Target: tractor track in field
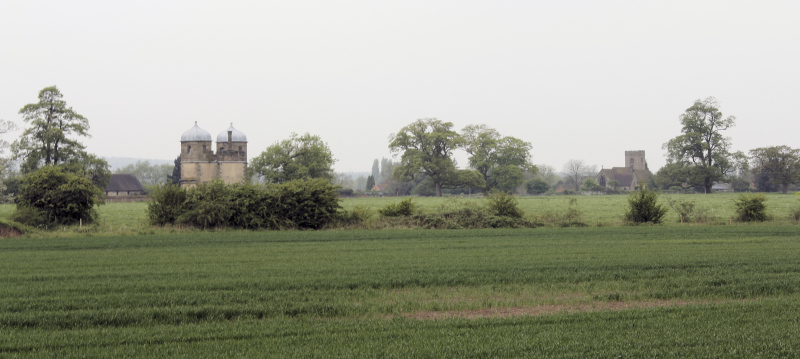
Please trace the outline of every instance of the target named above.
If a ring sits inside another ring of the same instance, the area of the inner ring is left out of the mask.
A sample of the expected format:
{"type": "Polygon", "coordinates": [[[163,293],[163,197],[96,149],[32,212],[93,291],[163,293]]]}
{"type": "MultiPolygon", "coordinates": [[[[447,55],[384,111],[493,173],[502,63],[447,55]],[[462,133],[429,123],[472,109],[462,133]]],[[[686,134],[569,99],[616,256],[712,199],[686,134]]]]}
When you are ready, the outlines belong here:
{"type": "Polygon", "coordinates": [[[603,311],[622,311],[631,309],[671,307],[694,305],[717,304],[749,301],[747,300],[647,300],[625,301],[594,302],[574,304],[537,305],[528,307],[496,308],[491,308],[475,310],[445,311],[421,311],[399,315],[407,318],[425,320],[452,319],[505,318],[527,316],[543,316],[564,313],[594,312],[603,311]]]}

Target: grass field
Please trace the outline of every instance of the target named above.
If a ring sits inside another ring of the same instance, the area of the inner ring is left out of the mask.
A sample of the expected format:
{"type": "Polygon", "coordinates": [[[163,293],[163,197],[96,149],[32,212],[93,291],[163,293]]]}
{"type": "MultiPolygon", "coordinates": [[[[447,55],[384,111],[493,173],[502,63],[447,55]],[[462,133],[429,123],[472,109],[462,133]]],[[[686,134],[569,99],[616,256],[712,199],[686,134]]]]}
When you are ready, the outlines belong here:
{"type": "MultiPolygon", "coordinates": [[[[517,197],[520,206],[527,215],[536,217],[548,212],[564,212],[568,209],[571,198],[577,200],[576,208],[581,211],[584,223],[590,226],[598,226],[621,225],[623,215],[627,208],[628,195],[604,195],[600,196],[523,196],[517,197]]],[[[146,202],[123,203],[117,202],[98,206],[99,222],[94,232],[105,233],[135,233],[149,227],[147,223],[146,202]]],[[[727,193],[717,193],[712,195],[695,194],[661,195],[660,200],[667,207],[667,198],[685,201],[694,201],[698,208],[706,210],[709,216],[714,218],[713,223],[728,224],[731,218],[735,218],[734,201],[739,194],[727,193]]],[[[786,222],[792,210],[800,207],[798,197],[791,194],[768,193],[767,198],[767,214],[770,221],[779,222],[786,222]]],[[[391,203],[401,201],[401,197],[375,197],[371,198],[346,198],[342,200],[342,208],[350,210],[358,206],[369,209],[377,217],[377,210],[391,203]]],[[[480,197],[448,197],[444,198],[420,197],[412,200],[425,211],[432,212],[447,204],[470,201],[480,203],[484,199],[480,197]]],[[[9,204],[0,204],[0,217],[10,218],[16,206],[9,204]]],[[[665,217],[666,225],[680,225],[677,214],[670,209],[665,217]]],[[[65,230],[72,231],[72,227],[65,230]]]]}
{"type": "MultiPolygon", "coordinates": [[[[526,214],[536,216],[548,211],[566,211],[569,206],[570,199],[577,199],[577,209],[583,212],[584,222],[589,225],[606,225],[621,224],[623,216],[627,208],[628,195],[604,195],[586,196],[579,195],[575,196],[521,196],[517,197],[520,206],[526,214]]],[[[715,217],[719,223],[727,223],[731,217],[735,217],[734,200],[738,198],[739,194],[731,193],[716,193],[711,195],[699,194],[678,194],[672,195],[664,194],[660,195],[660,202],[667,207],[667,198],[685,201],[694,201],[698,207],[706,210],[710,216],[715,217]]],[[[800,202],[797,197],[792,194],[769,193],[765,194],[768,199],[766,203],[768,217],[772,220],[785,220],[789,215],[791,210],[800,206],[800,202]]],[[[355,198],[343,200],[342,204],[344,208],[349,209],[359,205],[376,211],[390,203],[399,201],[403,198],[391,197],[381,198],[355,198]]],[[[467,198],[455,197],[445,198],[424,197],[413,199],[426,210],[434,210],[449,201],[480,201],[481,198],[467,198]]],[[[666,223],[679,223],[679,218],[671,208],[666,217],[666,223]]]]}
{"type": "Polygon", "coordinates": [[[0,239],[0,356],[23,357],[236,357],[743,357],[797,357],[800,353],[800,231],[797,226],[769,224],[720,226],[669,226],[511,229],[507,230],[229,231],[53,238],[0,239]]]}

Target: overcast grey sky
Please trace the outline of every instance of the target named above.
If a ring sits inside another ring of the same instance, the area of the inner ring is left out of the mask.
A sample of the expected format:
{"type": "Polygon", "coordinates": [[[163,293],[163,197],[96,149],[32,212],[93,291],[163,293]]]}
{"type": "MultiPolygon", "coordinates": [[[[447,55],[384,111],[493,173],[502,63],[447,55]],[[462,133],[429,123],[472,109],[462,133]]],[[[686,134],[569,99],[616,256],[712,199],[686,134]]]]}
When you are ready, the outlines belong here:
{"type": "MultiPolygon", "coordinates": [[[[560,170],[568,159],[580,159],[599,167],[624,166],[624,150],[645,150],[652,171],[666,163],[662,144],[680,133],[679,115],[695,101],[712,95],[720,101],[723,114],[737,116],[737,126],[727,132],[736,151],[772,145],[799,147],[800,127],[800,1],[328,1],[0,1],[0,118],[23,124],[17,110],[37,100],[38,90],[56,84],[72,107],[90,120],[92,138],[84,141],[89,151],[101,156],[173,159],[179,154],[179,136],[196,122],[215,137],[232,123],[248,136],[250,158],[294,132],[320,134],[338,160],[336,171],[369,171],[374,158],[389,157],[388,136],[417,119],[431,117],[453,122],[458,130],[469,124],[485,123],[501,132],[533,143],[533,162],[549,164],[560,170]]],[[[462,153],[458,164],[467,164],[462,153]]]]}

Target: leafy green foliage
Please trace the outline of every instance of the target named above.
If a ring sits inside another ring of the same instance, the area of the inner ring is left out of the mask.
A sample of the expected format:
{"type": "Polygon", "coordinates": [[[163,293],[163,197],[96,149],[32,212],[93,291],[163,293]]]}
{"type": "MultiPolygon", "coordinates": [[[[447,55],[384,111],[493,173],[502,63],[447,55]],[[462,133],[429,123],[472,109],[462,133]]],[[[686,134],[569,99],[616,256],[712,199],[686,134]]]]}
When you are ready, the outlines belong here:
{"type": "Polygon", "coordinates": [[[486,195],[487,206],[494,215],[504,217],[509,217],[518,219],[523,217],[524,213],[520,207],[518,202],[515,196],[511,195],[506,192],[498,190],[493,190],[486,195]]]}
{"type": "Polygon", "coordinates": [[[640,190],[631,194],[628,199],[629,207],[624,216],[625,220],[631,223],[650,223],[657,224],[662,222],[668,210],[664,206],[658,203],[659,193],[655,190],[649,190],[645,186],[641,186],[640,190]]]}
{"type": "Polygon", "coordinates": [[[336,186],[329,183],[327,179],[318,178],[304,181],[291,181],[275,188],[275,193],[278,198],[279,208],[278,215],[293,224],[296,228],[305,229],[318,229],[335,220],[340,207],[336,186]]]}
{"type": "Polygon", "coordinates": [[[478,171],[466,169],[456,170],[454,174],[452,179],[448,182],[448,187],[461,188],[465,188],[469,190],[479,190],[485,188],[485,183],[484,179],[478,171]]]}
{"type": "Polygon", "coordinates": [[[27,174],[43,166],[57,165],[63,163],[74,157],[80,157],[84,152],[85,146],[69,136],[73,135],[87,137],[89,127],[88,120],[66,104],[61,93],[54,85],[41,90],[38,96],[39,102],[25,105],[19,112],[23,117],[23,121],[30,125],[12,145],[12,151],[17,159],[21,160],[21,171],[27,174]]]}
{"type": "Polygon", "coordinates": [[[462,136],[464,140],[464,149],[469,155],[469,166],[481,174],[485,183],[484,192],[488,192],[494,188],[499,188],[505,191],[511,191],[523,183],[522,170],[535,170],[535,166],[529,162],[531,143],[510,136],[502,137],[494,128],[493,130],[484,124],[481,125],[469,125],[462,130],[462,136]]]}
{"type": "Polygon", "coordinates": [[[767,199],[763,194],[741,194],[734,202],[737,219],[744,222],[759,221],[766,221],[766,207],[765,203],[767,199]]]}
{"type": "Polygon", "coordinates": [[[387,205],[383,208],[378,210],[379,214],[385,217],[389,217],[410,216],[416,213],[417,207],[413,202],[413,198],[409,197],[402,200],[398,203],[391,203],[387,205]]]}
{"type": "Polygon", "coordinates": [[[586,178],[581,186],[581,190],[586,191],[598,191],[604,189],[592,178],[586,178]]]}
{"type": "Polygon", "coordinates": [[[17,209],[14,216],[14,220],[25,224],[38,226],[56,224],[64,224],[91,223],[95,221],[97,216],[94,206],[103,204],[103,192],[93,184],[89,179],[67,172],[59,166],[48,166],[24,175],[20,181],[19,192],[15,198],[17,209]]]}
{"type": "Polygon", "coordinates": [[[305,229],[318,229],[338,219],[340,207],[337,187],[329,183],[327,179],[313,179],[311,180],[298,180],[264,186],[249,184],[239,184],[227,185],[219,180],[201,184],[187,190],[173,185],[159,186],[151,197],[147,212],[152,224],[160,225],[169,224],[185,224],[200,228],[210,228],[233,227],[251,229],[263,228],[268,229],[294,228],[305,229]]]}
{"type": "Polygon", "coordinates": [[[370,191],[374,188],[375,184],[375,180],[373,175],[369,175],[367,178],[367,180],[366,185],[364,190],[366,191],[370,191]]]}
{"type": "Polygon", "coordinates": [[[753,164],[753,169],[758,179],[768,181],[772,184],[781,186],[782,193],[786,194],[788,191],[788,185],[796,183],[800,180],[800,149],[794,149],[787,146],[771,146],[773,147],[757,148],[750,151],[753,164]]]}
{"type": "Polygon", "coordinates": [[[147,212],[148,218],[150,223],[156,225],[162,225],[175,223],[179,216],[185,212],[184,207],[187,196],[186,189],[176,184],[168,183],[161,185],[157,185],[150,194],[150,200],[148,203],[147,212]]]}
{"type": "Polygon", "coordinates": [[[713,182],[723,179],[727,171],[733,166],[732,156],[729,151],[730,141],[721,134],[721,132],[735,125],[735,118],[731,116],[724,118],[718,107],[718,102],[712,96],[703,101],[698,100],[681,115],[682,134],[669,141],[663,146],[667,149],[670,163],[682,164],[685,169],[690,169],[692,174],[686,177],[690,185],[702,185],[705,189],[705,193],[710,193],[713,182]]]}
{"type": "Polygon", "coordinates": [[[230,224],[233,214],[233,205],[231,195],[231,186],[227,185],[221,180],[216,180],[209,182],[200,184],[186,192],[186,199],[182,207],[186,210],[177,218],[176,223],[183,224],[188,224],[200,228],[211,228],[224,227],[230,224]]]}
{"type": "Polygon", "coordinates": [[[668,204],[678,215],[678,221],[682,223],[699,223],[708,222],[710,219],[705,209],[698,208],[695,201],[674,199],[672,198],[667,198],[668,204]]]}
{"type": "Polygon", "coordinates": [[[526,189],[528,194],[542,194],[548,191],[550,188],[549,184],[541,178],[534,178],[526,183],[526,189]]]}
{"type": "Polygon", "coordinates": [[[295,180],[320,178],[330,180],[334,180],[333,164],[336,162],[328,145],[318,136],[307,133],[301,136],[293,133],[290,138],[270,146],[258,156],[252,159],[248,169],[266,183],[282,183],[295,180]]]}
{"type": "Polygon", "coordinates": [[[421,174],[426,175],[432,182],[436,196],[442,197],[442,187],[451,181],[456,170],[453,154],[454,150],[463,145],[463,139],[459,134],[452,130],[453,124],[449,122],[445,122],[432,118],[418,120],[409,125],[404,127],[397,133],[391,136],[389,147],[393,153],[402,153],[400,163],[396,165],[393,171],[393,177],[400,181],[408,181],[414,179],[421,174]]]}

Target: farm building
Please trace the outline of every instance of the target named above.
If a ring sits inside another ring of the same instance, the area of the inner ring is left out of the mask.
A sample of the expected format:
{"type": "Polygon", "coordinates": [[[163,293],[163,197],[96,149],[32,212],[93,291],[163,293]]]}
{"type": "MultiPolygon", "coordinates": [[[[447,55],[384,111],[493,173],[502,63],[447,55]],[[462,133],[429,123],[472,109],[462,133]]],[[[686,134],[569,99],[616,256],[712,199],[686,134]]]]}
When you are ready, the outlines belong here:
{"type": "Polygon", "coordinates": [[[132,174],[112,174],[110,181],[105,191],[106,196],[114,197],[119,196],[123,196],[144,195],[146,191],[137,178],[132,174]]]}
{"type": "Polygon", "coordinates": [[[181,171],[180,186],[193,186],[200,183],[220,179],[226,183],[242,183],[246,180],[247,166],[247,139],[244,133],[237,130],[231,125],[227,130],[220,133],[216,138],[216,154],[212,142],[211,134],[199,127],[195,121],[195,125],[181,135],[181,154],[180,161],[181,171]]]}
{"type": "Polygon", "coordinates": [[[640,183],[646,182],[652,174],[649,170],[647,164],[645,157],[645,151],[641,150],[639,151],[625,151],[625,161],[626,167],[613,167],[609,169],[602,169],[597,175],[595,179],[600,186],[610,188],[615,188],[628,191],[638,189],[640,183]]]}

